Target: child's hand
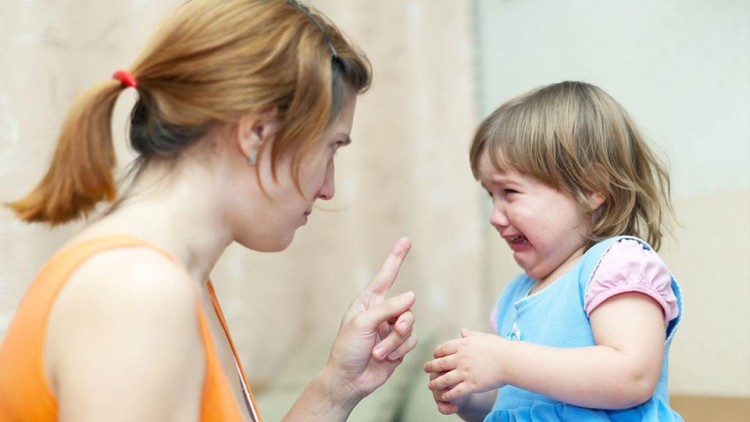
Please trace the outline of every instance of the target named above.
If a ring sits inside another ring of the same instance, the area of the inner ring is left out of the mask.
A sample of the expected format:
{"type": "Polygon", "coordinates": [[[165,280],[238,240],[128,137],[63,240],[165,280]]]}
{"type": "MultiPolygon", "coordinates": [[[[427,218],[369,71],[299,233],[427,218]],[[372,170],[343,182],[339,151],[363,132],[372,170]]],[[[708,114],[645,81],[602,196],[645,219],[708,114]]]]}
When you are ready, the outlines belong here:
{"type": "Polygon", "coordinates": [[[461,331],[462,338],[449,341],[437,347],[434,352],[434,360],[427,362],[424,366],[424,370],[429,373],[431,380],[427,387],[432,391],[441,413],[444,409],[453,413],[468,399],[469,394],[487,391],[498,388],[504,385],[502,374],[503,351],[506,340],[496,335],[470,331],[465,329],[461,331]]]}
{"type": "MultiPolygon", "coordinates": [[[[438,409],[441,414],[448,415],[457,413],[462,406],[468,401],[469,397],[468,395],[459,398],[451,401],[447,401],[442,399],[444,393],[450,390],[448,389],[443,389],[439,390],[433,390],[432,393],[438,409]]],[[[445,374],[446,373],[428,373],[431,381],[445,374]]]]}

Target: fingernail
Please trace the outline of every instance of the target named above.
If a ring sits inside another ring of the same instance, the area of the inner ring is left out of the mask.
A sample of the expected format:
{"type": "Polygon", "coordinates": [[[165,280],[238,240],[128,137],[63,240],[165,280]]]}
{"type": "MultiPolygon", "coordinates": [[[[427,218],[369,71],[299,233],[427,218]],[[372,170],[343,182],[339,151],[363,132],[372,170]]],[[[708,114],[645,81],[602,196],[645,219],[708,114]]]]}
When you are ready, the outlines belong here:
{"type": "Polygon", "coordinates": [[[390,360],[394,360],[398,359],[399,356],[397,351],[395,351],[388,356],[388,357],[390,360]]]}
{"type": "Polygon", "coordinates": [[[384,352],[383,348],[381,347],[376,347],[373,352],[376,357],[379,358],[383,358],[384,352]]]}
{"type": "Polygon", "coordinates": [[[407,321],[403,321],[399,323],[399,327],[401,328],[402,332],[407,332],[409,329],[409,324],[407,321]]]}

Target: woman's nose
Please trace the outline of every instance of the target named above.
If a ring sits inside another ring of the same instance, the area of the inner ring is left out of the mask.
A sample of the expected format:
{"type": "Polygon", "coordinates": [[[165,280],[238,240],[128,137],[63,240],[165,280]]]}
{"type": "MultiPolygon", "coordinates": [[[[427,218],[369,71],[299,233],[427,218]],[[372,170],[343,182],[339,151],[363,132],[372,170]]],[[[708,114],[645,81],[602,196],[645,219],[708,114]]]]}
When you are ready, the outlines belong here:
{"type": "Polygon", "coordinates": [[[316,197],[323,200],[329,200],[333,198],[335,194],[334,169],[334,164],[332,160],[327,167],[323,182],[319,191],[316,197]]]}

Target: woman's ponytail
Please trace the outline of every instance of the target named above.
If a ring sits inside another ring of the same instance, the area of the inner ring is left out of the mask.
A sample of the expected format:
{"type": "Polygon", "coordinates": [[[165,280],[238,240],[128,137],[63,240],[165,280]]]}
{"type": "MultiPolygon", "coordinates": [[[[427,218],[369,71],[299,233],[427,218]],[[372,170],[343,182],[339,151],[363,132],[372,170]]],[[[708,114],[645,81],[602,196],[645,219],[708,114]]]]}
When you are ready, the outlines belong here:
{"type": "Polygon", "coordinates": [[[136,176],[154,160],[173,162],[192,144],[201,140],[212,128],[234,124],[247,114],[266,109],[278,109],[281,128],[269,145],[273,175],[280,157],[292,156],[292,174],[297,184],[302,159],[321,144],[320,135],[339,113],[350,93],[360,94],[370,86],[371,72],[367,58],[352,45],[338,29],[323,16],[294,2],[251,0],[191,0],[182,5],[150,40],[147,47],[130,67],[134,73],[118,69],[111,80],[91,89],[76,101],[66,118],[52,163],[45,177],[30,194],[8,205],[24,221],[60,224],[88,215],[101,200],[116,201],[115,160],[111,129],[111,118],[117,98],[123,87],[136,87],[139,95],[130,117],[129,143],[137,157],[128,173],[136,176]]]}
{"type": "Polygon", "coordinates": [[[113,175],[116,159],[112,139],[111,121],[115,103],[124,86],[121,82],[113,80],[99,84],[83,94],[73,104],[64,121],[52,162],[46,174],[39,184],[25,197],[7,204],[21,220],[28,222],[45,222],[53,226],[84,217],[95,208],[96,204],[103,200],[113,201],[116,196],[116,186],[113,175]]]}

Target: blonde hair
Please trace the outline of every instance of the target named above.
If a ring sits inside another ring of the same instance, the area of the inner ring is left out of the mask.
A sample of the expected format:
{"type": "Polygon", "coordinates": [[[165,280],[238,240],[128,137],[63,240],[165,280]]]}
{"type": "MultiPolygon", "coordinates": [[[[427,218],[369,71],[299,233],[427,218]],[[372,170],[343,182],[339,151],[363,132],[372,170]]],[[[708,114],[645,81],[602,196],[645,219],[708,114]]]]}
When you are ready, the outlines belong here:
{"type": "Polygon", "coordinates": [[[582,212],[594,222],[587,239],[587,248],[596,242],[613,236],[626,234],[644,238],[658,251],[667,221],[672,215],[669,176],[664,165],[651,150],[624,108],[600,88],[583,82],[562,82],[537,89],[504,103],[484,120],[477,129],[470,150],[470,162],[474,177],[478,178],[478,163],[481,155],[486,151],[493,166],[499,170],[512,169],[535,178],[559,191],[570,194],[578,203],[582,212]],[[590,209],[589,196],[592,192],[604,195],[604,204],[596,210],[590,209]]]}
{"type": "MultiPolygon", "coordinates": [[[[371,84],[371,69],[368,61],[326,17],[294,1],[280,0],[189,0],[163,24],[130,70],[136,81],[139,98],[132,111],[130,123],[130,143],[137,153],[136,172],[153,159],[174,159],[189,145],[217,126],[237,122],[243,115],[270,107],[276,109],[282,124],[271,145],[271,168],[275,178],[278,159],[287,152],[293,154],[292,171],[299,188],[298,172],[301,159],[317,145],[320,135],[338,115],[348,93],[361,94],[371,84]]],[[[115,159],[111,129],[112,111],[123,86],[119,80],[109,80],[93,87],[76,100],[66,117],[49,170],[37,187],[25,197],[8,205],[25,221],[59,224],[87,215],[101,200],[113,201],[117,195],[113,173],[115,159]]]]}

